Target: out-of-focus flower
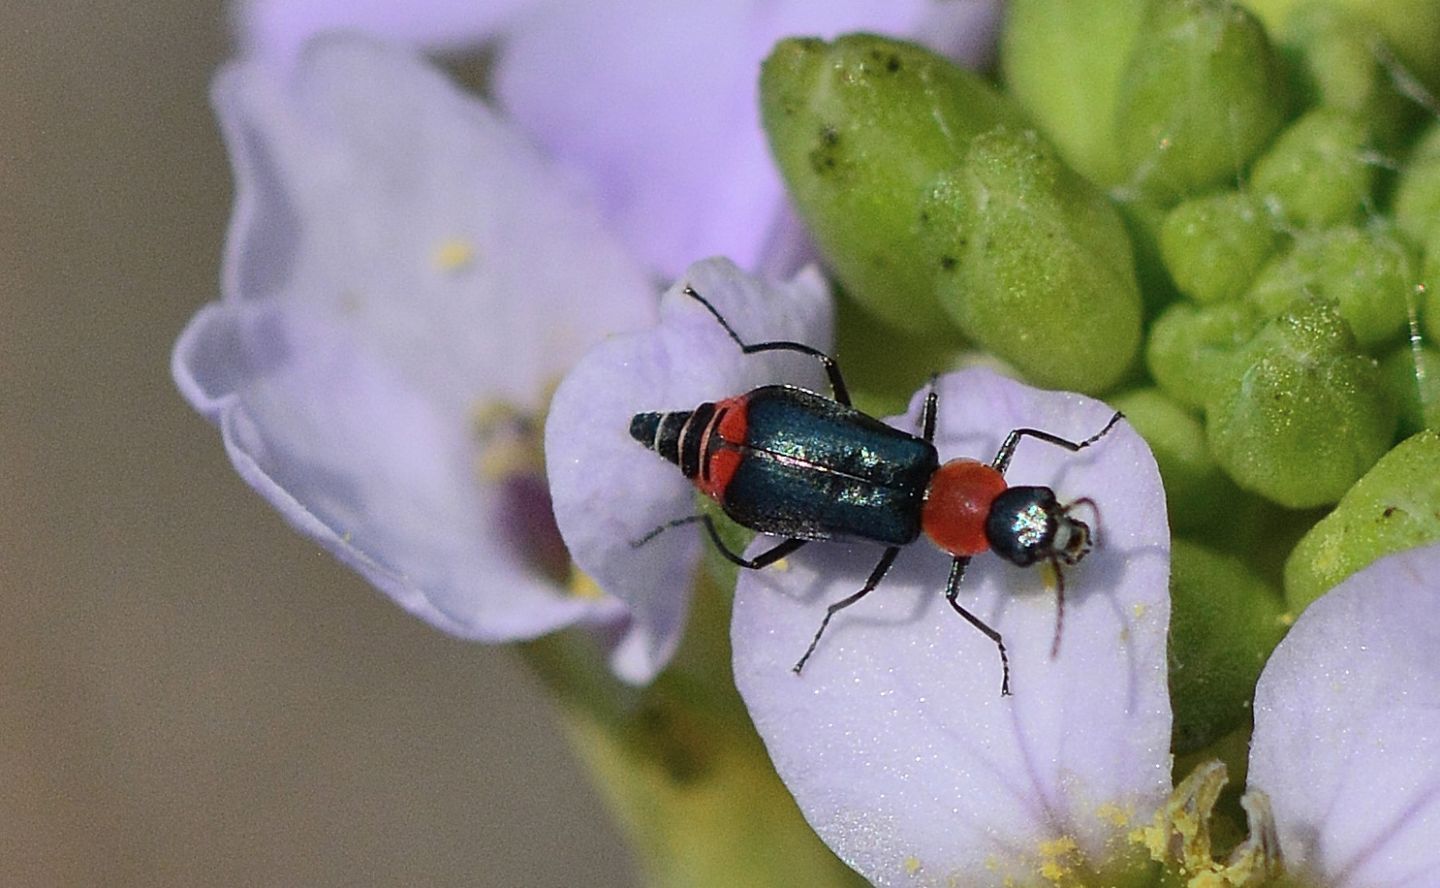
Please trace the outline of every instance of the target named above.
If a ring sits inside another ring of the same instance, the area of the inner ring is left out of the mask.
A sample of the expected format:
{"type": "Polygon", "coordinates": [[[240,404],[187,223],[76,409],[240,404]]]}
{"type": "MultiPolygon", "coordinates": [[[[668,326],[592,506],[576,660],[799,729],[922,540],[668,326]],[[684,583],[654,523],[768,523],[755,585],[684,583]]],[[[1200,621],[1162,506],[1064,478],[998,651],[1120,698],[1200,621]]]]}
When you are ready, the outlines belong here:
{"type": "Polygon", "coordinates": [[[1347,888],[1363,886],[1434,886],[1440,867],[1440,631],[1440,547],[1433,546],[1388,556],[1356,574],[1310,605],[1273,653],[1257,685],[1248,785],[1269,795],[1286,869],[1313,884],[1347,888]]]}
{"type": "Polygon", "coordinates": [[[657,293],[649,277],[612,236],[591,203],[554,173],[527,142],[417,58],[364,39],[319,40],[285,73],[255,61],[231,66],[217,80],[213,97],[236,170],[236,204],[226,249],[221,300],[202,308],[176,343],[172,368],[183,395],[219,428],[236,469],[292,523],[415,614],[456,635],[490,641],[532,637],[581,620],[624,626],[625,608],[615,599],[571,589],[570,564],[552,521],[538,439],[550,391],[568,366],[602,335],[651,322],[657,293]]]}
{"type": "MultiPolygon", "coordinates": [[[[654,318],[654,272],[684,268],[710,236],[665,239],[714,222],[746,242],[735,251],[753,261],[773,244],[776,269],[797,266],[796,238],[773,225],[783,202],[753,110],[756,70],[772,39],[795,30],[925,27],[933,43],[961,47],[989,42],[984,7],[911,1],[877,12],[855,2],[829,8],[783,3],[718,12],[705,5],[516,3],[399,7],[391,4],[251,3],[237,9],[250,54],[217,81],[215,102],[237,170],[237,204],[227,249],[223,300],[200,311],[176,346],[174,372],[185,397],[219,425],[236,468],[286,516],[414,613],[455,634],[485,640],[527,638],[582,619],[618,624],[628,613],[571,570],[553,523],[539,450],[539,431],[555,381],[589,344],[654,318]],[[305,39],[336,28],[369,31],[437,50],[501,39],[492,83],[513,116],[559,158],[553,167],[494,115],[413,58],[353,38],[305,39]],[[736,221],[730,203],[760,209],[736,221]]],[[[616,669],[631,680],[646,680],[664,662],[653,638],[642,643],[633,632],[617,641],[616,669]]],[[[796,338],[830,335],[824,330],[795,330],[796,338]]]]}
{"type": "Polygon", "coordinates": [[[689,285],[716,307],[744,341],[792,340],[827,349],[831,334],[831,301],[824,280],[811,268],[784,285],[767,284],[746,274],[726,259],[697,262],[662,300],[659,327],[612,338],[591,351],[576,365],[555,393],[546,429],[546,463],[559,526],[575,562],[607,592],[631,605],[634,649],[626,657],[643,678],[659,670],[673,653],[682,629],[703,534],[697,524],[669,529],[638,547],[631,545],[660,526],[696,514],[695,490],[676,468],[630,438],[630,420],[638,412],[686,410],[769,383],[787,382],[822,391],[825,377],[815,359],[782,351],[745,355],[706,308],[683,292],[689,285]]]}
{"type": "Polygon", "coordinates": [[[323,0],[249,0],[235,7],[243,42],[255,53],[284,60],[316,32],[350,28],[440,51],[494,41],[493,90],[502,109],[553,156],[580,173],[598,197],[604,215],[632,251],[666,278],[676,277],[697,258],[723,254],[747,269],[787,277],[805,261],[804,238],[785,208],[784,191],[760,130],[758,107],[759,64],[780,38],[796,35],[834,36],[860,30],[912,38],[964,63],[976,64],[990,54],[1000,8],[994,0],[833,0],[755,0],[739,3],[675,2],[671,0],[544,0],[485,2],[364,0],[356,5],[323,0]]]}

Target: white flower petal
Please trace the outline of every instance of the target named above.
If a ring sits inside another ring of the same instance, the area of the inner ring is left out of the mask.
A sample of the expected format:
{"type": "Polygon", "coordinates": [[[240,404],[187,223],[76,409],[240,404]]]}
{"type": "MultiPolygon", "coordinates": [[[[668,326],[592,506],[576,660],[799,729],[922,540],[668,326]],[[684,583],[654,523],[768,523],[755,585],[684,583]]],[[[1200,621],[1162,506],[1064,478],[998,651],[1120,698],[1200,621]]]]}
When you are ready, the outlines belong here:
{"type": "MultiPolygon", "coordinates": [[[[880,545],[814,543],[788,559],[788,568],[741,572],[732,631],[737,683],[783,780],[820,836],[865,877],[880,885],[1039,883],[1041,866],[1072,864],[1067,848],[1100,863],[1122,845],[1127,828],[1148,817],[1169,791],[1170,709],[1167,690],[1168,536],[1163,493],[1155,464],[1141,438],[1123,422],[1094,446],[1076,454],[1035,440],[1022,440],[1006,478],[1013,484],[1051,484],[1062,501],[1093,496],[1103,520],[1100,545],[1081,564],[1066,570],[1067,604],[1061,653],[1050,660],[1056,605],[1039,569],[1019,569],[987,553],[973,559],[958,601],[1002,633],[1009,649],[1014,696],[1000,697],[1001,668],[995,645],[948,607],[943,597],[950,559],[925,542],[903,550],[893,571],[871,595],[837,615],[800,676],[791,672],[831,604],[857,591],[882,552],[880,545]]],[[[980,369],[941,377],[937,443],[942,459],[965,455],[989,461],[1011,427],[1035,427],[1079,441],[1102,428],[1113,411],[1087,397],[1034,390],[980,369]]],[[[895,426],[914,430],[921,397],[895,426]]]]}
{"type": "Polygon", "coordinates": [[[1308,607],[1272,655],[1257,685],[1248,784],[1270,795],[1287,866],[1332,886],[1432,886],[1440,867],[1440,646],[1440,547],[1433,546],[1387,557],[1354,575],[1308,607]]]}

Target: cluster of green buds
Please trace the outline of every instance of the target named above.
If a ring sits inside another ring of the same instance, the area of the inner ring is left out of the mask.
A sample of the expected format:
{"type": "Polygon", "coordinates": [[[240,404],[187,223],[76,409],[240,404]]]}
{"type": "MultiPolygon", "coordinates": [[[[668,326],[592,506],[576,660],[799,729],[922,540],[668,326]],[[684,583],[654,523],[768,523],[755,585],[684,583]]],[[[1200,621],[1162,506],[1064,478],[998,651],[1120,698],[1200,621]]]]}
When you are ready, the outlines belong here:
{"type": "Polygon", "coordinates": [[[883,413],[920,384],[926,371],[976,360],[1000,363],[1031,384],[1100,395],[1122,410],[1153,448],[1166,484],[1174,545],[1171,678],[1177,753],[1231,749],[1241,768],[1254,684],[1265,658],[1300,610],[1345,577],[1387,553],[1440,539],[1440,311],[1440,108],[1430,97],[1440,85],[1440,48],[1422,36],[1440,33],[1440,6],[1423,0],[1234,3],[1223,0],[1011,0],[1001,45],[1001,88],[915,45],[867,35],[782,41],[763,68],[764,124],[793,197],[853,309],[842,307],[838,348],[870,409],[883,413]]]}

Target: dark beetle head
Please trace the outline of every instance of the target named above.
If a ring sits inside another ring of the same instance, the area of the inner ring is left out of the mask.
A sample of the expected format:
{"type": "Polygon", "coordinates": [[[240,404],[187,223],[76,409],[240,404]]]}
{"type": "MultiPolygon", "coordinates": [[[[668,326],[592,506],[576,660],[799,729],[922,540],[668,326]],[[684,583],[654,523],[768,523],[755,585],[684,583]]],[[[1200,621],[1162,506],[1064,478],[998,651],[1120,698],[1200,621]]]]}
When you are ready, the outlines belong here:
{"type": "Polygon", "coordinates": [[[1019,566],[1028,566],[1042,560],[1053,560],[1074,565],[1090,551],[1092,544],[1090,526],[1068,515],[1068,507],[1062,506],[1049,487],[1018,486],[1008,488],[997,496],[991,505],[986,522],[986,535],[992,550],[998,555],[1019,566]]]}

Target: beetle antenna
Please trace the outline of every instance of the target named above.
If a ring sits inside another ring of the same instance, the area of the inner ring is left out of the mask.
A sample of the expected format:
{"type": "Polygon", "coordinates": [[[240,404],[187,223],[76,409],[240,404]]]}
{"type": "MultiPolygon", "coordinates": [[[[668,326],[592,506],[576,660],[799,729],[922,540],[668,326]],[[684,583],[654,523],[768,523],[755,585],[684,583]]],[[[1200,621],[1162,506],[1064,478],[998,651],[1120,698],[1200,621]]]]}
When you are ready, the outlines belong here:
{"type": "Polygon", "coordinates": [[[1064,575],[1057,558],[1051,556],[1050,563],[1056,576],[1056,598],[1057,602],[1056,625],[1050,655],[1053,661],[1058,655],[1060,648],[1064,615],[1065,593],[1064,575]]]}
{"type": "Polygon", "coordinates": [[[1076,499],[1063,507],[1062,512],[1067,515],[1076,508],[1083,505],[1088,506],[1092,513],[1093,525],[1090,535],[1091,543],[1098,548],[1102,534],[1102,517],[1098,506],[1091,497],[1085,496],[1076,499]]]}

